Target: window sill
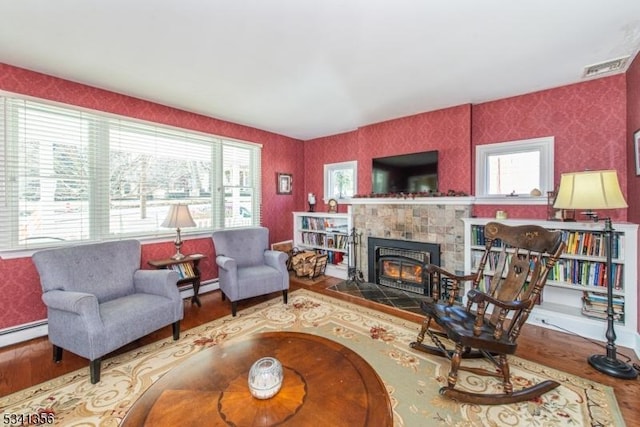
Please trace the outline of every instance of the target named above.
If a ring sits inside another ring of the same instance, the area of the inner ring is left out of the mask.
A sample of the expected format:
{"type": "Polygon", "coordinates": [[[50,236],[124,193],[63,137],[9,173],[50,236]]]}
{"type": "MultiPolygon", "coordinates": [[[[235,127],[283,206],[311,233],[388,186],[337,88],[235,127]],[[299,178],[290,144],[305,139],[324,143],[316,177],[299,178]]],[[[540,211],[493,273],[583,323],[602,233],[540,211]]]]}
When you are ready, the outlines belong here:
{"type": "MultiPolygon", "coordinates": [[[[11,259],[26,258],[31,257],[34,253],[42,250],[58,248],[64,246],[64,244],[62,244],[37,247],[9,249],[0,251],[0,259],[4,260],[11,259]]],[[[176,236],[175,231],[171,233],[167,233],[162,236],[145,236],[129,237],[132,239],[140,240],[142,246],[149,244],[153,244],[170,242],[174,242],[176,236]]],[[[187,232],[182,232],[182,241],[211,238],[211,231],[201,231],[187,232]]],[[[81,241],[67,242],[66,245],[77,245],[97,243],[102,241],[81,241]]],[[[127,240],[124,236],[121,240],[127,240]]]]}

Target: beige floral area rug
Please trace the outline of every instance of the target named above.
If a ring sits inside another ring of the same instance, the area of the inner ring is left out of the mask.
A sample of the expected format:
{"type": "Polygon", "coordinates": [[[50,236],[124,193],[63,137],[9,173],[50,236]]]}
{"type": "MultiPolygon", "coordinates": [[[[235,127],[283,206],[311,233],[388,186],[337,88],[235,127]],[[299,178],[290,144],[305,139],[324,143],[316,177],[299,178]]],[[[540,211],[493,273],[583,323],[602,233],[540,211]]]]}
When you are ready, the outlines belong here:
{"type": "MultiPolygon", "coordinates": [[[[156,380],[171,369],[204,349],[259,332],[284,330],[316,334],[341,343],[364,357],[378,373],[386,385],[394,409],[394,426],[624,426],[612,388],[515,357],[511,361],[514,389],[551,378],[559,382],[561,386],[535,400],[517,404],[490,406],[457,403],[439,395],[438,389],[445,384],[448,371],[448,360],[411,349],[408,344],[416,338],[419,325],[370,309],[305,290],[297,290],[291,294],[288,306],[278,298],[239,312],[236,318],[228,316],[182,333],[181,339],[175,342],[170,338],[103,361],[101,380],[98,384],[91,385],[86,368],[0,399],[0,412],[8,414],[30,414],[46,411],[54,414],[56,425],[73,426],[117,426],[136,399],[156,380]]],[[[472,387],[494,393],[499,392],[500,386],[493,380],[461,372],[459,383],[464,387],[472,387]]]]}

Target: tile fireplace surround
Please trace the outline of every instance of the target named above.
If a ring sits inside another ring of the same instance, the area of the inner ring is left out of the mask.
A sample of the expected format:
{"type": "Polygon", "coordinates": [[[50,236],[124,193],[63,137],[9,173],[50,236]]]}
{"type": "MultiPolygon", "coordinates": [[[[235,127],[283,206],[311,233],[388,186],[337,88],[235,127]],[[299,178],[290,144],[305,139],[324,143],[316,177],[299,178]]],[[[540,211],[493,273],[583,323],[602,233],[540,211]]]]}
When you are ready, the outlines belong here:
{"type": "Polygon", "coordinates": [[[352,199],[352,207],[353,223],[357,232],[361,234],[357,268],[362,271],[364,277],[368,282],[368,238],[372,237],[436,243],[441,245],[441,267],[453,272],[462,273],[464,269],[464,228],[462,218],[471,217],[472,200],[462,197],[447,198],[420,200],[396,199],[390,200],[382,199],[352,199]]]}

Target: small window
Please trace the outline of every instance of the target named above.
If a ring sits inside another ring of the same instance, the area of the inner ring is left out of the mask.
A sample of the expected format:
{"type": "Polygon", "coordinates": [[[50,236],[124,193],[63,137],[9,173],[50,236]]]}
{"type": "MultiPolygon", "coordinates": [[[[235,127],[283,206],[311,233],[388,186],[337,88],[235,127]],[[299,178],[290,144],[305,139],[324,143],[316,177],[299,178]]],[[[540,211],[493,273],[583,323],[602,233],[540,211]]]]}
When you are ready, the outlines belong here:
{"type": "Polygon", "coordinates": [[[326,200],[334,198],[337,199],[351,198],[356,194],[357,184],[357,161],[349,161],[338,163],[328,164],[324,165],[324,199],[326,200]]]}
{"type": "Polygon", "coordinates": [[[493,198],[502,198],[506,196],[530,196],[535,189],[540,190],[540,195],[546,195],[546,191],[553,191],[554,137],[544,137],[532,139],[483,145],[476,147],[476,197],[493,198]]]}

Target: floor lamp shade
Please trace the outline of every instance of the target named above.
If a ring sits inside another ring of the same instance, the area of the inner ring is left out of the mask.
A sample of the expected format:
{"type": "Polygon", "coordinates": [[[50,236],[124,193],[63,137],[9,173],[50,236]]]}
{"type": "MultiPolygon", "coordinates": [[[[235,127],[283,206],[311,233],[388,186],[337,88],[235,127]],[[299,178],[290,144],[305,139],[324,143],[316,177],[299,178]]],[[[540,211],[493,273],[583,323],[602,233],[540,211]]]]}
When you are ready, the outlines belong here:
{"type": "Polygon", "coordinates": [[[184,204],[172,204],[167,215],[167,216],[161,225],[163,227],[172,228],[176,228],[177,235],[174,243],[176,247],[176,253],[171,257],[174,259],[181,259],[185,257],[181,254],[180,249],[183,243],[181,237],[181,228],[186,227],[195,227],[196,225],[189,211],[188,205],[184,204]]]}
{"type": "Polygon", "coordinates": [[[619,184],[617,174],[615,170],[603,170],[599,171],[590,171],[567,173],[562,174],[559,190],[554,204],[554,208],[561,209],[588,209],[586,210],[625,208],[628,206],[622,194],[619,184]]]}
{"type": "MultiPolygon", "coordinates": [[[[598,217],[592,210],[625,208],[628,206],[621,191],[615,170],[600,170],[569,173],[562,174],[559,188],[554,207],[560,209],[587,209],[585,213],[597,221],[598,217]]],[[[611,376],[624,379],[633,379],[637,377],[637,373],[633,367],[617,358],[615,340],[613,298],[613,272],[612,249],[613,228],[611,219],[606,217],[603,232],[605,239],[606,259],[607,297],[607,329],[605,335],[607,341],[606,348],[606,355],[600,354],[595,354],[588,357],[588,361],[591,366],[599,371],[611,376]]],[[[636,284],[626,284],[634,286],[636,284]]]]}

